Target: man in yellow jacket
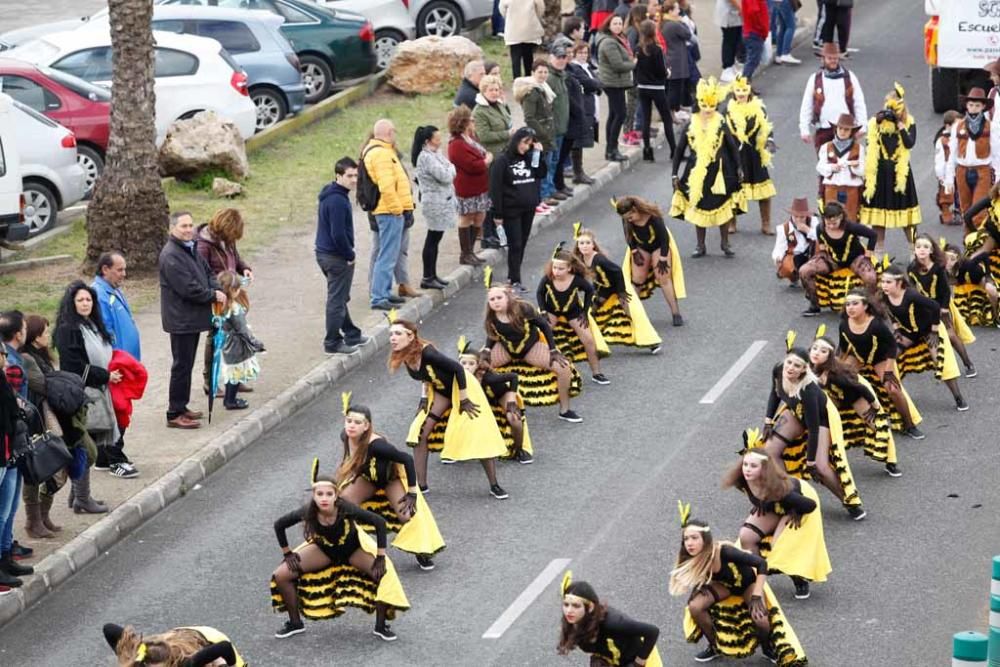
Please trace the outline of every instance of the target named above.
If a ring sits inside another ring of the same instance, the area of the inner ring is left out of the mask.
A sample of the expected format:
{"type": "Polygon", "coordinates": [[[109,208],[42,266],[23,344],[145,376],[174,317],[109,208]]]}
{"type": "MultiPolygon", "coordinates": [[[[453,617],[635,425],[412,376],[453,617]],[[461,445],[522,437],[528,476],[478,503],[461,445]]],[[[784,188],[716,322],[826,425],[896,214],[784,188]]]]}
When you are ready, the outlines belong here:
{"type": "Polygon", "coordinates": [[[379,202],[373,213],[378,230],[379,248],[373,267],[370,288],[370,308],[387,311],[395,307],[392,292],[393,271],[399,255],[404,227],[404,213],[413,211],[414,205],[409,180],[395,148],[396,129],[389,119],[379,119],[373,127],[373,137],[363,151],[362,157],[366,170],[379,189],[379,202]]]}

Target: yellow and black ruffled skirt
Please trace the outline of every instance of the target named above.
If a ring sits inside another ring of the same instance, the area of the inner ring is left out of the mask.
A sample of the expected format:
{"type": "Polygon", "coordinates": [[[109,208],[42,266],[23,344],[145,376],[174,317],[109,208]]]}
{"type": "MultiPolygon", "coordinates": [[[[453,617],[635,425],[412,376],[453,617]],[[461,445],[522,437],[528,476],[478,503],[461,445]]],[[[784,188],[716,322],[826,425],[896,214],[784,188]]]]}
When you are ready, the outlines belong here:
{"type": "Polygon", "coordinates": [[[898,354],[896,359],[900,380],[909,374],[915,374],[929,371],[933,371],[936,378],[943,381],[957,378],[960,374],[956,358],[947,331],[943,324],[938,325],[939,342],[937,348],[936,358],[932,358],[930,350],[926,342],[921,342],[909,348],[902,349],[898,354]]]}
{"type": "Polygon", "coordinates": [[[986,290],[981,285],[971,284],[960,284],[954,286],[952,304],[961,315],[968,325],[991,327],[995,325],[994,313],[986,290]]]}
{"type": "Polygon", "coordinates": [[[828,308],[834,311],[839,311],[843,308],[845,299],[849,291],[854,288],[863,288],[864,284],[850,267],[835,269],[832,273],[825,275],[818,273],[815,277],[816,294],[817,304],[822,308],[828,308]]]}
{"type": "MultiPolygon", "coordinates": [[[[459,391],[457,379],[453,383],[451,395],[451,406],[434,426],[428,440],[428,448],[432,451],[440,451],[442,457],[457,461],[494,458],[505,455],[506,448],[496,422],[488,409],[489,403],[477,379],[465,370],[466,397],[479,407],[479,416],[472,417],[459,411],[459,391]]],[[[416,415],[411,423],[407,437],[407,445],[414,447],[419,443],[420,432],[433,404],[434,393],[432,389],[428,396],[427,407],[416,415]]]]}
{"type": "MultiPolygon", "coordinates": [[[[655,270],[649,271],[646,279],[642,285],[634,285],[631,279],[631,253],[627,250],[622,264],[622,268],[626,289],[633,298],[637,295],[639,299],[645,300],[658,290],[659,286],[655,276],[655,270]]],[[[671,232],[667,229],[669,244],[671,278],[675,295],[678,300],[686,298],[686,286],[681,258],[678,246],[671,232]]]]}
{"type": "MultiPolygon", "coordinates": [[[[902,431],[904,427],[904,419],[891,400],[887,391],[880,381],[874,367],[866,365],[859,369],[859,376],[868,382],[873,389],[880,403],[889,413],[892,431],[902,431]]],[[[922,417],[902,383],[899,384],[908,407],[913,425],[919,425],[922,421],[922,417]]],[[[894,366],[893,370],[898,378],[900,377],[898,368],[894,366]]]]}
{"type": "MultiPolygon", "coordinates": [[[[756,651],[759,641],[754,623],[743,598],[737,595],[733,595],[710,607],[710,612],[717,637],[717,648],[725,656],[731,658],[747,658],[756,651]]],[[[764,586],[764,601],[767,606],[771,628],[770,639],[778,659],[777,664],[783,667],[803,667],[808,665],[807,657],[793,629],[769,585],[764,586]]],[[[703,635],[689,613],[685,608],[684,623],[684,635],[688,642],[697,643],[703,635]]]]}
{"type": "MultiPolygon", "coordinates": [[[[881,463],[898,463],[891,423],[890,414],[884,405],[880,403],[874,421],[874,426],[870,426],[851,405],[841,404],[828,393],[828,400],[836,406],[840,416],[844,440],[844,449],[848,450],[857,447],[863,448],[865,456],[881,463]]],[[[877,397],[877,392],[865,378],[859,375],[858,382],[867,387],[877,397]]]]}
{"type": "MultiPolygon", "coordinates": [[[[348,564],[333,565],[323,570],[301,575],[296,584],[301,615],[311,620],[331,619],[343,614],[347,607],[355,607],[374,614],[376,602],[387,604],[387,618],[393,619],[397,612],[409,609],[410,605],[391,559],[386,555],[386,572],[378,585],[365,573],[348,564]]],[[[286,611],[273,576],[270,583],[272,608],[276,613],[286,611]]],[[[375,540],[362,530],[358,530],[358,536],[362,549],[373,556],[377,553],[375,540]]],[[[310,542],[306,542],[294,550],[299,551],[310,542]]]]}
{"type": "MultiPolygon", "coordinates": [[[[578,362],[587,361],[586,351],[582,341],[564,317],[557,317],[555,324],[552,328],[556,346],[570,361],[578,362]]],[[[588,316],[590,330],[593,336],[598,357],[603,358],[610,356],[610,351],[593,316],[588,316]]]]}
{"type": "Polygon", "coordinates": [[[643,348],[652,348],[661,344],[662,340],[649,321],[644,308],[631,285],[627,282],[627,289],[631,297],[629,304],[629,314],[626,314],[617,294],[610,295],[593,313],[593,319],[607,344],[627,345],[643,348]]]}
{"type": "MultiPolygon", "coordinates": [[[[444,549],[445,543],[432,513],[422,493],[418,487],[417,494],[416,511],[408,522],[404,524],[400,521],[383,489],[378,489],[370,499],[360,504],[363,509],[376,513],[384,519],[388,530],[397,534],[391,545],[409,553],[420,555],[432,555],[444,549]]],[[[396,464],[395,468],[404,490],[410,487],[402,464],[396,464]]],[[[374,532],[374,527],[364,524],[358,524],[359,528],[368,532],[374,532]]]]}
{"type": "MultiPolygon", "coordinates": [[[[509,364],[493,369],[498,373],[515,373],[519,376],[518,387],[519,392],[526,406],[538,407],[558,404],[558,388],[556,374],[551,371],[537,368],[522,361],[514,361],[509,364]]],[[[582,387],[582,378],[575,366],[571,365],[572,375],[570,386],[570,396],[574,397],[580,394],[582,387]]]]}

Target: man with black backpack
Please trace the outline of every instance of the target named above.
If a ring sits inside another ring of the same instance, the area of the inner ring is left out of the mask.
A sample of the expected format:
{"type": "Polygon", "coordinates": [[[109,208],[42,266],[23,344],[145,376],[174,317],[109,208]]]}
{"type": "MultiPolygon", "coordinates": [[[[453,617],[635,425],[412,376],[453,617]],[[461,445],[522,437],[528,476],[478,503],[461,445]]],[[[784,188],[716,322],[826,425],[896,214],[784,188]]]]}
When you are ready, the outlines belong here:
{"type": "Polygon", "coordinates": [[[370,288],[370,304],[373,309],[388,311],[395,307],[392,293],[393,271],[400,252],[401,241],[405,223],[404,214],[413,211],[414,205],[409,181],[395,148],[396,129],[389,119],[380,119],[374,125],[372,138],[363,150],[359,166],[357,199],[362,208],[374,215],[379,234],[379,250],[373,266],[370,288]]]}

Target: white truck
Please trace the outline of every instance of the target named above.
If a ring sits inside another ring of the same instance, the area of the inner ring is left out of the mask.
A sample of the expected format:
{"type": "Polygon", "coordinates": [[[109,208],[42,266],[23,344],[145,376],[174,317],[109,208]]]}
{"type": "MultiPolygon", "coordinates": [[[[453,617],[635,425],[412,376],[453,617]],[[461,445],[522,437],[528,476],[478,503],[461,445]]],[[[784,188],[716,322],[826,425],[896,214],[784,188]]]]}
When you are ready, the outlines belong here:
{"type": "Polygon", "coordinates": [[[933,109],[938,113],[958,108],[958,96],[975,85],[989,91],[990,83],[987,73],[982,68],[987,64],[1000,58],[1000,0],[924,0],[925,12],[929,18],[924,27],[924,54],[930,73],[930,86],[933,109]]]}

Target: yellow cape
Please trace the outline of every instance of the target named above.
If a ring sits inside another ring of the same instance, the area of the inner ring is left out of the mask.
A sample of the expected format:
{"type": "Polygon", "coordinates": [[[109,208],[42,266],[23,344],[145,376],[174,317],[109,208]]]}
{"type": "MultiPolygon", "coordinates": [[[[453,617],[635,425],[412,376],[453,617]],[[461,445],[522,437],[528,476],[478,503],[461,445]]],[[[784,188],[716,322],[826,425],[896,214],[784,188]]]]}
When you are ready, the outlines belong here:
{"type": "MultiPolygon", "coordinates": [[[[445,548],[445,543],[437,525],[434,517],[421,491],[418,487],[416,491],[417,496],[416,511],[408,522],[403,524],[392,543],[394,547],[410,553],[432,555],[445,548]]],[[[405,490],[409,488],[409,484],[403,464],[395,464],[397,472],[405,490]]]]}
{"type": "Polygon", "coordinates": [[[808,482],[800,480],[802,494],[816,503],[816,510],[802,517],[801,525],[798,529],[788,526],[773,540],[771,550],[767,557],[769,569],[780,571],[785,574],[803,577],[816,582],[826,581],[828,575],[832,570],[824,538],[822,514],[820,500],[816,492],[808,482]]]}
{"type": "MultiPolygon", "coordinates": [[[[677,244],[670,230],[667,228],[671,259],[671,274],[675,295],[677,299],[681,299],[686,298],[686,288],[681,257],[677,244]]],[[[634,295],[635,291],[634,286],[631,280],[631,257],[630,253],[627,249],[625,258],[622,264],[622,268],[627,290],[630,290],[630,295],[634,295]]]]}
{"type": "Polygon", "coordinates": [[[954,297],[949,301],[949,311],[957,336],[962,343],[967,345],[975,342],[976,338],[961,312],[957,308],[954,297]]]}
{"type": "MultiPolygon", "coordinates": [[[[506,455],[506,447],[502,436],[490,409],[489,403],[478,381],[466,370],[465,374],[467,398],[477,405],[480,414],[474,418],[460,412],[459,407],[460,399],[457,378],[453,383],[451,395],[451,408],[446,427],[444,448],[441,453],[442,457],[458,461],[499,457],[506,455]]],[[[406,442],[419,442],[420,431],[433,403],[433,394],[428,398],[427,407],[418,413],[411,423],[406,442]]]]}

